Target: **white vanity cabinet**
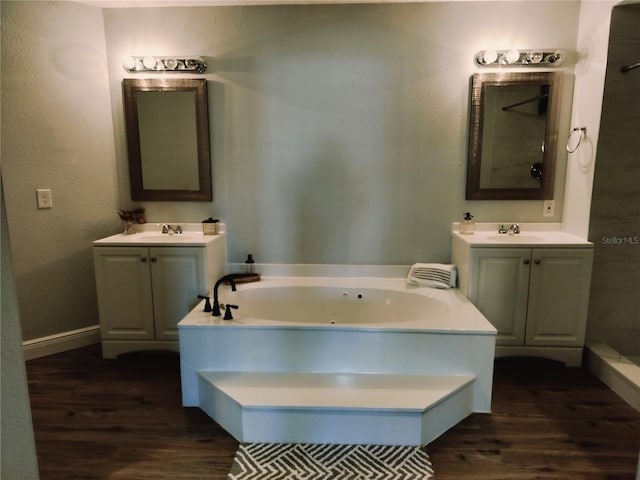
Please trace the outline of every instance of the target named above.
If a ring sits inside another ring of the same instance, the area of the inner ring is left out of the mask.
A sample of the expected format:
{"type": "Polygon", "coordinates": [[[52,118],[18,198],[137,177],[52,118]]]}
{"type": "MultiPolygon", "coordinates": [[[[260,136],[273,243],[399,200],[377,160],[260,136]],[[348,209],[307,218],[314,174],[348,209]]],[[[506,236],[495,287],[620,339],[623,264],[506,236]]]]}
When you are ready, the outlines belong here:
{"type": "Polygon", "coordinates": [[[214,282],[225,273],[226,261],[226,250],[221,237],[218,244],[185,246],[181,244],[153,245],[115,245],[94,243],[93,252],[100,321],[103,358],[114,358],[123,353],[140,350],[178,350],[178,334],[177,323],[200,302],[197,295],[208,295],[214,282]]]}
{"type": "Polygon", "coordinates": [[[571,366],[581,365],[585,334],[593,255],[592,245],[585,241],[583,245],[546,245],[534,246],[473,244],[473,242],[457,242],[454,238],[453,253],[453,263],[459,266],[459,284],[461,289],[495,327],[499,331],[496,340],[496,356],[523,355],[540,356],[561,361],[571,366]]]}

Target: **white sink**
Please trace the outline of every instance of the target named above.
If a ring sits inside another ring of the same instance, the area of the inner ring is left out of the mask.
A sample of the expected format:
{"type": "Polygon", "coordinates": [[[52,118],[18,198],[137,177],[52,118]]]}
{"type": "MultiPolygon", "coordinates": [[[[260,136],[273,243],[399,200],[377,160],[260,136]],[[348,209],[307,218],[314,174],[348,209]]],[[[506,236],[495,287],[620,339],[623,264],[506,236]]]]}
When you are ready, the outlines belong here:
{"type": "Polygon", "coordinates": [[[488,236],[488,240],[497,242],[512,243],[530,243],[543,242],[546,240],[542,237],[530,235],[515,234],[511,235],[505,234],[501,234],[497,235],[488,236]]]}

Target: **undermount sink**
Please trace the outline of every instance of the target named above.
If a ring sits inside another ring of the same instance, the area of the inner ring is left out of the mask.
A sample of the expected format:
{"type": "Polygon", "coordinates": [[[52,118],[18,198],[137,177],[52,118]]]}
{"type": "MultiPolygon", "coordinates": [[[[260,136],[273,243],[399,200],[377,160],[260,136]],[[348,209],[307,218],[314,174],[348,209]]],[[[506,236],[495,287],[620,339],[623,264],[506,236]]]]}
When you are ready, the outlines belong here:
{"type": "Polygon", "coordinates": [[[488,240],[499,242],[510,243],[530,243],[543,242],[544,240],[542,237],[530,235],[515,234],[511,235],[507,234],[500,234],[498,235],[489,236],[488,240]]]}

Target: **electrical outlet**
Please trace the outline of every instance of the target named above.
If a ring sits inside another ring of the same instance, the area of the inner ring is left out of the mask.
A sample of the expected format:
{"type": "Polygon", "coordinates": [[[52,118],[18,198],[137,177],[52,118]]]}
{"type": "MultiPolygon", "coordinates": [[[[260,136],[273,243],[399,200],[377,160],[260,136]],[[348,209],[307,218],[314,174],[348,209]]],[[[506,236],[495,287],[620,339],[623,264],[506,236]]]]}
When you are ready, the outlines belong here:
{"type": "Polygon", "coordinates": [[[543,204],[543,217],[553,217],[554,215],[555,208],[555,204],[554,200],[545,200],[543,204]]]}
{"type": "Polygon", "coordinates": [[[50,189],[36,189],[37,199],[37,204],[39,209],[47,209],[52,208],[53,204],[52,203],[52,194],[50,189]]]}

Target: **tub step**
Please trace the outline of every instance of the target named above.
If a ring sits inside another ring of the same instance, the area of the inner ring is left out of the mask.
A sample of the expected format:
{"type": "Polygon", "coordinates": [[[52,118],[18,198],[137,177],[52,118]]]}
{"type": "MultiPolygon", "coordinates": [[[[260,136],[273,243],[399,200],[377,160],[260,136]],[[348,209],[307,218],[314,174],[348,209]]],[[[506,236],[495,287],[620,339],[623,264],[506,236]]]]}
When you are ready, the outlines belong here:
{"type": "Polygon", "coordinates": [[[417,445],[427,444],[466,417],[472,412],[473,383],[476,377],[469,375],[452,376],[368,374],[232,372],[198,372],[200,407],[240,442],[417,445]]]}

